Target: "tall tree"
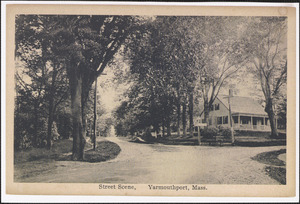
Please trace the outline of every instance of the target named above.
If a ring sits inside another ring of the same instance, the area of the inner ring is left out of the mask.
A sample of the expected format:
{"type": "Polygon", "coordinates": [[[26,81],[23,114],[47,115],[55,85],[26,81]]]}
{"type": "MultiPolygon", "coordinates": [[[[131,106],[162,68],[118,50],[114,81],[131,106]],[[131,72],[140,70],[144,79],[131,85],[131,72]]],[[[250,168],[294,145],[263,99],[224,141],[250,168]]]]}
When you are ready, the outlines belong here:
{"type": "Polygon", "coordinates": [[[124,42],[128,35],[132,33],[138,25],[138,19],[130,16],[58,16],[58,19],[56,29],[53,33],[57,40],[54,52],[63,58],[66,64],[69,81],[71,96],[73,127],[73,160],[83,160],[85,141],[86,127],[85,123],[86,119],[85,109],[88,96],[92,85],[95,80],[103,71],[111,61],[115,54],[124,42]]]}
{"type": "MultiPolygon", "coordinates": [[[[34,108],[33,114],[35,119],[34,125],[36,130],[38,129],[37,124],[38,126],[39,109],[44,108],[42,111],[48,113],[47,122],[47,145],[49,149],[51,148],[52,134],[52,128],[56,109],[61,102],[67,98],[68,88],[66,78],[66,73],[59,60],[53,54],[51,50],[54,40],[48,33],[53,29],[55,18],[52,16],[26,15],[20,15],[16,17],[16,60],[22,62],[22,68],[17,68],[16,78],[20,85],[28,91],[37,92],[32,97],[41,101],[33,100],[32,99],[34,108]],[[23,80],[24,78],[28,80],[23,80]]],[[[33,145],[37,146],[35,139],[33,141],[33,145]]],[[[38,134],[36,132],[34,138],[36,138],[38,134]]]]}
{"type": "Polygon", "coordinates": [[[180,136],[180,131],[181,121],[185,131],[188,124],[186,118],[187,108],[189,104],[190,124],[192,124],[193,112],[193,100],[191,100],[196,82],[197,71],[200,66],[194,66],[200,64],[201,58],[195,54],[201,49],[201,44],[197,41],[192,41],[190,36],[185,33],[191,20],[197,17],[157,17],[147,28],[147,31],[139,38],[134,39],[129,46],[130,50],[129,57],[131,72],[136,75],[139,80],[146,83],[142,83],[152,90],[149,92],[155,106],[158,106],[160,111],[158,115],[160,115],[153,126],[161,126],[164,134],[165,126],[167,129],[167,134],[170,135],[172,121],[175,110],[177,110],[177,125],[178,133],[180,136]]]}
{"type": "Polygon", "coordinates": [[[269,117],[271,129],[271,135],[276,138],[278,135],[275,119],[274,108],[274,99],[279,94],[281,86],[286,83],[287,69],[287,55],[286,51],[287,43],[287,22],[285,17],[261,17],[259,18],[252,18],[247,30],[248,35],[244,39],[248,53],[250,57],[252,66],[249,66],[249,71],[252,71],[259,82],[265,99],[265,110],[269,117]]]}
{"type": "Polygon", "coordinates": [[[219,92],[226,82],[246,64],[247,60],[247,55],[244,55],[243,45],[240,40],[243,29],[239,29],[245,20],[243,17],[204,17],[199,21],[191,21],[191,30],[188,30],[190,36],[192,36],[192,43],[197,42],[202,45],[201,49],[198,53],[200,60],[196,66],[200,67],[196,73],[197,81],[201,83],[197,84],[202,93],[203,101],[203,107],[204,119],[208,122],[209,113],[213,103],[219,92]]]}

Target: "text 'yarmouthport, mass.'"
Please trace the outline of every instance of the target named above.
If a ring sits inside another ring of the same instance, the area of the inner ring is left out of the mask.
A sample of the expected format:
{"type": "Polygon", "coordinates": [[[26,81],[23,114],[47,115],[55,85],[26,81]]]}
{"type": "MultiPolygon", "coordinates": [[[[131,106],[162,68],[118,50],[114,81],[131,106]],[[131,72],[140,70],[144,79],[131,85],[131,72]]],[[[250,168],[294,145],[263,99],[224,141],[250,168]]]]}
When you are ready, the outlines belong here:
{"type": "MultiPolygon", "coordinates": [[[[151,190],[173,190],[177,191],[181,190],[185,191],[185,190],[189,191],[191,189],[186,185],[182,186],[170,185],[148,185],[150,191],[151,190]]],[[[194,185],[193,184],[191,190],[207,190],[206,186],[194,185]]]]}

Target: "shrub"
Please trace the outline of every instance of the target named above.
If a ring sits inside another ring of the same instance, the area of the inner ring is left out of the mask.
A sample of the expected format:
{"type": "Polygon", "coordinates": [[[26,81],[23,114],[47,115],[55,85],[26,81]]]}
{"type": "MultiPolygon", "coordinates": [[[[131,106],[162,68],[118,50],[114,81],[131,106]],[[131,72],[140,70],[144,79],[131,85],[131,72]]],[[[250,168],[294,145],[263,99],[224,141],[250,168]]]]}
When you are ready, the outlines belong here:
{"type": "Polygon", "coordinates": [[[58,133],[62,139],[70,139],[68,138],[72,136],[72,127],[71,114],[67,113],[59,113],[56,120],[57,130],[58,133]]]}
{"type": "Polygon", "coordinates": [[[146,132],[143,132],[141,137],[143,137],[141,138],[148,142],[150,142],[154,141],[155,138],[152,136],[150,128],[148,128],[144,131],[146,132]]]}
{"type": "MultiPolygon", "coordinates": [[[[227,127],[223,127],[221,125],[219,129],[220,135],[224,136],[225,139],[230,139],[231,137],[231,128],[227,127]]],[[[235,132],[234,133],[235,135],[235,132]]]]}
{"type": "Polygon", "coordinates": [[[203,137],[209,139],[213,138],[213,137],[218,135],[219,131],[219,129],[214,127],[205,127],[202,131],[202,133],[203,137]]]}

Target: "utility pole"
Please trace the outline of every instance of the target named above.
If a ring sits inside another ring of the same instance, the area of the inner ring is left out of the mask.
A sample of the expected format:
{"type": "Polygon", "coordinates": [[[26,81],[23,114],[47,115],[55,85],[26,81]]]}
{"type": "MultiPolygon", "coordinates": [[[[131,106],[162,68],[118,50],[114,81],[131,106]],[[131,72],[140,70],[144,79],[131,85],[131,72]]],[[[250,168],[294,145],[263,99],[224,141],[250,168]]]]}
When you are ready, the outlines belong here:
{"type": "Polygon", "coordinates": [[[201,139],[200,130],[200,126],[197,126],[198,140],[198,144],[201,145],[201,139]]]}
{"type": "Polygon", "coordinates": [[[95,152],[96,148],[96,133],[97,117],[97,78],[98,78],[97,76],[95,81],[94,96],[94,124],[93,128],[94,126],[93,137],[93,149],[95,152]]]}
{"type": "Polygon", "coordinates": [[[233,89],[229,89],[228,103],[229,105],[229,113],[230,121],[231,135],[232,145],[234,145],[235,140],[234,135],[233,124],[233,120],[231,112],[231,108],[230,99],[233,95],[232,90],[233,89]]]}
{"type": "MultiPolygon", "coordinates": [[[[97,125],[97,81],[98,77],[96,77],[95,81],[94,96],[94,124],[93,139],[94,139],[93,144],[93,150],[96,150],[96,136],[97,134],[96,135],[97,130],[96,132],[97,128],[96,129],[97,125]]],[[[101,73],[101,75],[108,75],[105,73],[101,73]]]]}

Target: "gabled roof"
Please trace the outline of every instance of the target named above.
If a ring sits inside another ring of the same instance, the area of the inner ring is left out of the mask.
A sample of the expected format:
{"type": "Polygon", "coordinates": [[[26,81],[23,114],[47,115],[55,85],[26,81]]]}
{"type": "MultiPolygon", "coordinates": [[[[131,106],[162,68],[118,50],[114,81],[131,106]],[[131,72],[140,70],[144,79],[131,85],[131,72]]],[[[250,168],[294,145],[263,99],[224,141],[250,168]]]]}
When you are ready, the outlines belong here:
{"type": "MultiPolygon", "coordinates": [[[[267,117],[267,114],[264,109],[258,102],[251,98],[247,97],[236,96],[232,96],[230,99],[231,109],[232,113],[238,113],[249,114],[254,115],[252,114],[261,115],[266,115],[267,117]]],[[[229,108],[228,101],[228,96],[223,95],[219,95],[217,98],[228,108],[229,108]]]]}

